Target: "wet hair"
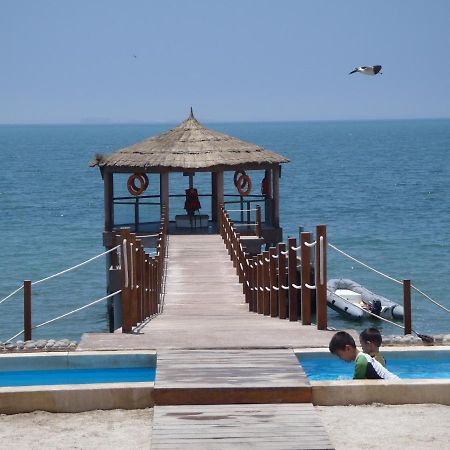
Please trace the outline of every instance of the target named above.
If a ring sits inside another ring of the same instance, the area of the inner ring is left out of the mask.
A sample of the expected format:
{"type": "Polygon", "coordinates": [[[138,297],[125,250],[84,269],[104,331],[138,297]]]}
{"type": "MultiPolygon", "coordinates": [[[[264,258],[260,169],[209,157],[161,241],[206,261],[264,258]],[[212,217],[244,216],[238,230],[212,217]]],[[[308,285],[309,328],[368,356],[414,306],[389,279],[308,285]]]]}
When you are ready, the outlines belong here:
{"type": "Polygon", "coordinates": [[[370,342],[376,344],[378,347],[381,346],[382,341],[382,337],[380,332],[377,328],[371,327],[364,330],[360,333],[360,340],[366,342],[370,342]]]}
{"type": "Polygon", "coordinates": [[[348,345],[354,348],[356,348],[355,342],[352,336],[348,333],[344,331],[340,331],[335,333],[331,340],[329,344],[329,349],[332,354],[335,354],[337,350],[345,350],[346,346],[348,345]]]}

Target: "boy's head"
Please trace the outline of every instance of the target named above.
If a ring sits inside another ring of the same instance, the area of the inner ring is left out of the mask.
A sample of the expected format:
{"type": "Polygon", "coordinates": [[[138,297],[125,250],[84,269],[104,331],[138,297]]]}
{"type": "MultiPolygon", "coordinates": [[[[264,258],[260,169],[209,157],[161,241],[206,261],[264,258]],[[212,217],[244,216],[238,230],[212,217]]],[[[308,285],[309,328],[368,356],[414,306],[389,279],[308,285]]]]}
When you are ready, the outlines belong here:
{"type": "Polygon", "coordinates": [[[358,351],[357,351],[355,342],[352,336],[348,333],[344,331],[340,331],[335,333],[331,340],[329,344],[329,349],[332,354],[334,354],[344,361],[349,362],[353,361],[356,358],[358,351]]]}
{"type": "Polygon", "coordinates": [[[366,329],[361,332],[359,337],[361,346],[364,353],[368,353],[369,354],[374,353],[379,351],[379,348],[382,342],[382,337],[378,329],[372,327],[366,329]]]}

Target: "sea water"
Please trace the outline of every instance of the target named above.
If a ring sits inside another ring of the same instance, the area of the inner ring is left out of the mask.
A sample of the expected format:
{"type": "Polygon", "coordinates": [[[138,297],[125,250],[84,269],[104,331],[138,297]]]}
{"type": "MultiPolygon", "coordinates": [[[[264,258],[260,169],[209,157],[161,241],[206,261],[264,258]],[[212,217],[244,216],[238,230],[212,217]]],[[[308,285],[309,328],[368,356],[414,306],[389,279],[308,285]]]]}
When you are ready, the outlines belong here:
{"type": "MultiPolygon", "coordinates": [[[[363,262],[396,279],[411,279],[413,284],[450,309],[450,120],[392,121],[376,121],[204,124],[211,128],[260,145],[288,157],[292,161],[282,166],[280,185],[282,225],[285,239],[289,236],[298,237],[298,227],[303,226],[306,231],[314,231],[317,224],[326,224],[329,242],[363,262]]],[[[24,279],[38,280],[72,266],[102,252],[103,208],[103,184],[98,168],[90,168],[89,163],[97,153],[109,153],[166,130],[176,124],[137,125],[38,125],[0,126],[0,155],[1,159],[0,200],[1,254],[0,300],[22,284],[24,279]]],[[[101,258],[76,270],[33,287],[33,324],[39,323],[79,307],[105,295],[105,259],[101,258]]],[[[82,333],[107,331],[106,303],[99,304],[32,332],[34,338],[62,338],[79,339],[82,333]]],[[[403,287],[362,267],[329,248],[328,257],[328,278],[343,277],[349,278],[384,296],[401,303],[403,287]]],[[[450,333],[450,314],[413,292],[413,328],[421,333],[450,333]]],[[[0,305],[0,341],[7,339],[22,329],[22,292],[0,305]]],[[[329,309],[329,326],[361,329],[374,323],[386,334],[401,334],[402,330],[384,322],[354,323],[329,309]]],[[[170,194],[183,194],[188,180],[180,174],[170,174],[170,194]]],[[[210,175],[197,173],[193,180],[200,194],[210,192],[210,175]]],[[[125,207],[116,210],[118,220],[132,221],[132,210],[125,207]]],[[[149,194],[159,194],[159,181],[157,175],[150,175],[149,194]]],[[[171,215],[184,213],[182,200],[170,201],[171,215]]],[[[126,177],[117,177],[116,195],[126,194],[126,177]]],[[[236,194],[231,173],[225,177],[225,193],[236,194]]],[[[254,193],[258,193],[262,172],[251,172],[254,193]]],[[[202,212],[209,214],[207,199],[202,199],[202,212]]],[[[158,216],[157,207],[149,207],[148,214],[158,216]]]]}

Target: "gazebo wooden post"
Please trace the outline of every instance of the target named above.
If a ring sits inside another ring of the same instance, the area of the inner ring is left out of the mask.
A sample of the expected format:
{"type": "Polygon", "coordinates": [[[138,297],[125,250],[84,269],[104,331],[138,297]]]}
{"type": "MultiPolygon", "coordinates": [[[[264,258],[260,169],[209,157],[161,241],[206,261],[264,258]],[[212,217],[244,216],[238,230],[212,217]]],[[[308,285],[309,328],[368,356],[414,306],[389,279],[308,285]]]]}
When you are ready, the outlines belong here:
{"type": "Polygon", "coordinates": [[[107,169],[103,169],[104,193],[104,230],[109,232],[113,230],[114,216],[114,209],[113,198],[114,194],[113,183],[113,173],[107,169]]]}
{"type": "Polygon", "coordinates": [[[216,216],[220,218],[220,210],[224,203],[224,174],[223,170],[216,172],[216,180],[215,184],[216,188],[216,216]]]}
{"type": "Polygon", "coordinates": [[[265,221],[266,225],[271,225],[272,223],[272,204],[271,206],[272,200],[272,170],[267,168],[264,172],[264,178],[268,181],[267,185],[268,187],[268,191],[266,195],[265,196],[264,201],[265,205],[264,210],[265,221]]]}
{"type": "Polygon", "coordinates": [[[272,208],[271,206],[272,212],[272,225],[275,227],[279,227],[280,222],[279,218],[280,214],[280,166],[278,165],[272,169],[272,208]]]}
{"type": "Polygon", "coordinates": [[[167,218],[167,222],[169,222],[169,172],[167,171],[161,171],[160,174],[160,195],[161,211],[162,214],[163,210],[163,204],[165,207],[165,213],[167,218]]]}
{"type": "Polygon", "coordinates": [[[220,209],[219,204],[217,201],[217,176],[216,172],[212,171],[211,174],[211,218],[213,222],[215,222],[219,223],[220,219],[220,209]]]}

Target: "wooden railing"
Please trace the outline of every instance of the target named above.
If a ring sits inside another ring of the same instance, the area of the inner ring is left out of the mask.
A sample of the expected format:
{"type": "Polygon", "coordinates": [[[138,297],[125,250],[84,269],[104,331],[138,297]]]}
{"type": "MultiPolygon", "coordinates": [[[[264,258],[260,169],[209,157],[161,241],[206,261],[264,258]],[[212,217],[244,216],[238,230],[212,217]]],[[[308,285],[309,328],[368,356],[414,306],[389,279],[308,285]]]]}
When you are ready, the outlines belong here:
{"type": "Polygon", "coordinates": [[[318,225],[316,231],[316,244],[311,243],[311,233],[301,233],[301,241],[298,248],[296,238],[289,238],[287,248],[285,243],[280,243],[276,246],[251,257],[242,244],[240,235],[235,229],[227,211],[221,207],[220,233],[243,287],[243,292],[250,311],[291,321],[297,321],[300,317],[303,325],[311,325],[311,290],[316,290],[316,306],[317,328],[324,331],[327,327],[327,306],[326,297],[327,293],[326,260],[326,225],[318,225]],[[311,281],[310,258],[311,247],[315,247],[315,258],[317,270],[315,270],[315,281],[311,281]],[[298,262],[301,261],[300,273],[298,269],[298,262]],[[301,256],[299,259],[299,249],[301,256]]]}
{"type": "Polygon", "coordinates": [[[157,236],[156,255],[145,252],[144,247],[140,239],[127,228],[120,229],[120,258],[121,280],[121,303],[122,333],[129,333],[140,323],[161,312],[165,271],[165,265],[168,223],[165,205],[161,209],[161,225],[157,236]]]}

